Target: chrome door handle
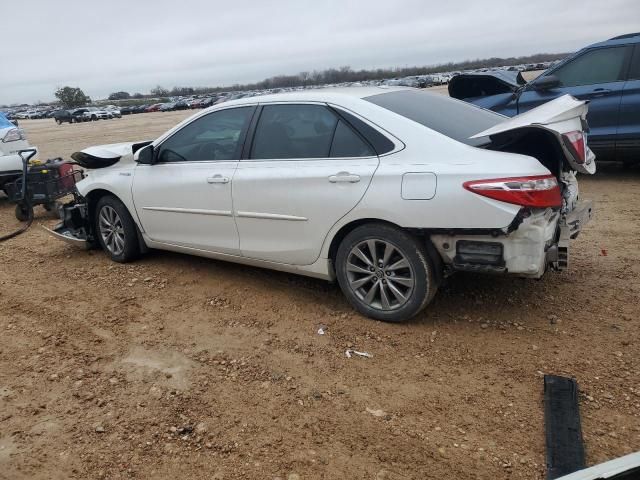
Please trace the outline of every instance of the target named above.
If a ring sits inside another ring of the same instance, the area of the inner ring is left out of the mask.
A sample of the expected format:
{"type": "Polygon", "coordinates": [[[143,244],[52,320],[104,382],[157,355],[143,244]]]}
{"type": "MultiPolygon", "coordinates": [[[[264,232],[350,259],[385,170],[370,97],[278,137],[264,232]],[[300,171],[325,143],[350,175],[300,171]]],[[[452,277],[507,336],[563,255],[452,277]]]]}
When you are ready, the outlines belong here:
{"type": "Polygon", "coordinates": [[[218,174],[207,178],[207,182],[210,184],[216,184],[216,183],[220,184],[224,184],[229,183],[229,178],[218,174]]]}
{"type": "Polygon", "coordinates": [[[348,172],[339,172],[338,174],[329,176],[328,179],[330,183],[346,182],[349,183],[356,183],[360,181],[360,175],[352,174],[348,172]]]}

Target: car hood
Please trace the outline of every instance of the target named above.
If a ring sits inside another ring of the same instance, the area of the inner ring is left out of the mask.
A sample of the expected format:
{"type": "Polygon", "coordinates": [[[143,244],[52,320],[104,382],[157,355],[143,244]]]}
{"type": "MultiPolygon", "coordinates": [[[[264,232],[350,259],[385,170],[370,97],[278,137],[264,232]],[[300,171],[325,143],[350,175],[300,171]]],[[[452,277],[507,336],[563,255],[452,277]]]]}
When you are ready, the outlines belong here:
{"type": "Polygon", "coordinates": [[[488,96],[507,93],[512,93],[526,83],[521,72],[497,70],[499,71],[465,73],[452,77],[448,85],[448,90],[451,97],[459,99],[465,99],[488,96]]]}
{"type": "Polygon", "coordinates": [[[144,141],[140,142],[128,142],[124,143],[108,144],[90,147],[78,152],[73,153],[71,156],[76,163],[86,169],[93,169],[109,167],[117,163],[123,158],[128,156],[132,158],[134,153],[139,149],[151,143],[151,141],[144,141]]]}

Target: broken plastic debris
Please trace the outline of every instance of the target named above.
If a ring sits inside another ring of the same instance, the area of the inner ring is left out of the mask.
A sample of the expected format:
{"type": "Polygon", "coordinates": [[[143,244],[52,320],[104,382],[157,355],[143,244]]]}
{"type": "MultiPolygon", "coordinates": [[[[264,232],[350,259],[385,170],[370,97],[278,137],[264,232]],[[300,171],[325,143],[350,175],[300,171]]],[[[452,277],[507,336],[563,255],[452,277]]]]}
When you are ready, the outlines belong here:
{"type": "Polygon", "coordinates": [[[368,406],[366,409],[366,412],[376,417],[382,417],[386,416],[386,412],[380,409],[370,409],[368,406]]]}
{"type": "Polygon", "coordinates": [[[353,354],[364,357],[368,358],[372,358],[374,356],[371,354],[366,352],[362,352],[354,350],[349,349],[345,351],[345,354],[347,358],[351,358],[353,354]]]}
{"type": "Polygon", "coordinates": [[[317,331],[317,334],[320,335],[324,335],[326,332],[327,326],[323,325],[320,325],[317,331]]]}

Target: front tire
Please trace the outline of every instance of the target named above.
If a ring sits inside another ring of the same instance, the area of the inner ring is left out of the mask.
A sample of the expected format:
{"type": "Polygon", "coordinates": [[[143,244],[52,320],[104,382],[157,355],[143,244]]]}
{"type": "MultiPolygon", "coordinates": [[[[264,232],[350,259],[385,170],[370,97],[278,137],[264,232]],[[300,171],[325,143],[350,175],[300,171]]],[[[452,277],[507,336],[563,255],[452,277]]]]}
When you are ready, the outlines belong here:
{"type": "Polygon", "coordinates": [[[114,261],[121,263],[129,262],[139,257],[140,253],[138,236],[136,226],[131,216],[126,207],[120,200],[113,196],[109,195],[100,198],[96,206],[95,213],[95,233],[99,243],[102,248],[110,257],[114,261]]]}
{"type": "Polygon", "coordinates": [[[423,242],[400,229],[386,224],[367,224],[356,228],[345,237],[339,246],[336,257],[336,271],[338,282],[344,294],[355,309],[364,315],[379,320],[390,322],[399,322],[406,321],[420,312],[433,298],[437,290],[434,268],[423,242]]]}

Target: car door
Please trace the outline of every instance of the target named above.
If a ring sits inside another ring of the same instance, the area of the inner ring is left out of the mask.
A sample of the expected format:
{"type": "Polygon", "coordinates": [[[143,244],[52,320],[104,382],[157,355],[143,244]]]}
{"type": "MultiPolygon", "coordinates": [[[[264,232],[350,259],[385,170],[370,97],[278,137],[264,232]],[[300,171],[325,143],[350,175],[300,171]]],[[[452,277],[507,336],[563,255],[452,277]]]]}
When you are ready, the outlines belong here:
{"type": "Polygon", "coordinates": [[[640,162],[640,44],[636,44],[629,71],[628,79],[625,84],[621,101],[619,123],[617,131],[616,154],[617,159],[626,162],[640,162]]]}
{"type": "Polygon", "coordinates": [[[363,196],[378,165],[378,158],[372,146],[344,120],[324,103],[282,103],[262,105],[250,149],[239,165],[234,178],[233,195],[236,220],[240,237],[240,248],[243,256],[273,262],[307,266],[317,260],[325,237],[332,226],[355,206],[363,196]]]}
{"type": "Polygon", "coordinates": [[[137,214],[146,233],[153,241],[163,243],[228,254],[239,254],[239,237],[234,220],[231,190],[233,176],[238,164],[247,129],[256,106],[246,106],[215,111],[197,118],[154,146],[154,164],[138,164],[135,170],[132,191],[137,214]]]}
{"type": "Polygon", "coordinates": [[[569,94],[581,100],[589,100],[589,111],[587,119],[589,124],[589,146],[600,156],[610,156],[614,153],[620,106],[630,51],[629,46],[604,47],[587,50],[572,59],[545,73],[540,79],[553,75],[561,82],[558,87],[545,90],[536,89],[537,78],[522,93],[518,101],[518,113],[523,113],[544,103],[565,94],[569,94]]]}

